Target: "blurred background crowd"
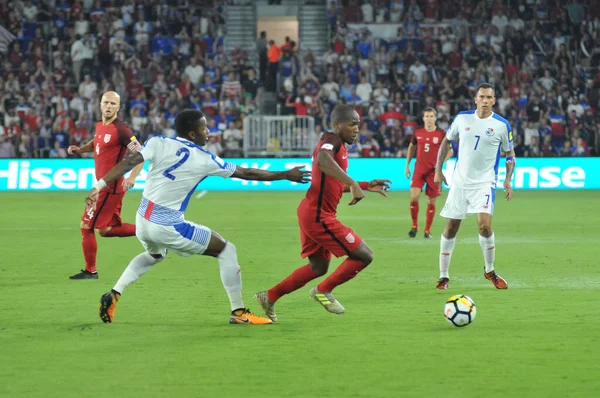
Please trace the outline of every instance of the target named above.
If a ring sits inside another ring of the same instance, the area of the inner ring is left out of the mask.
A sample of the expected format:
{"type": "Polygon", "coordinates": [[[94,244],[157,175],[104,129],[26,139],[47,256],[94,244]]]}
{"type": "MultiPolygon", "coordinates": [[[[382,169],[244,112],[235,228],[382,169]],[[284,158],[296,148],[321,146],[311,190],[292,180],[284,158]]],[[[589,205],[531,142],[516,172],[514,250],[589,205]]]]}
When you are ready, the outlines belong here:
{"type": "Polygon", "coordinates": [[[353,0],[329,1],[324,23],[329,25],[331,49],[320,55],[291,40],[275,44],[265,33],[257,35],[256,48],[225,51],[224,40],[227,29],[224,6],[245,1],[132,0],[36,1],[0,0],[0,157],[43,158],[65,158],[68,145],[82,145],[93,138],[95,121],[99,120],[100,94],[111,89],[121,94],[121,117],[142,141],[155,134],[174,135],[173,122],[177,111],[190,106],[208,114],[211,137],[208,149],[224,157],[242,156],[243,118],[258,112],[262,95],[268,91],[277,93],[280,114],[314,117],[316,135],[329,127],[328,116],[336,102],[352,103],[362,117],[360,140],[350,148],[351,156],[382,157],[404,157],[413,132],[420,124],[421,109],[430,106],[438,111],[438,125],[446,130],[457,112],[473,108],[474,89],[482,82],[490,82],[496,87],[496,112],[508,119],[513,127],[517,157],[597,156],[600,139],[600,2],[593,0],[353,0]],[[383,34],[379,26],[395,24],[395,32],[383,34]]]}

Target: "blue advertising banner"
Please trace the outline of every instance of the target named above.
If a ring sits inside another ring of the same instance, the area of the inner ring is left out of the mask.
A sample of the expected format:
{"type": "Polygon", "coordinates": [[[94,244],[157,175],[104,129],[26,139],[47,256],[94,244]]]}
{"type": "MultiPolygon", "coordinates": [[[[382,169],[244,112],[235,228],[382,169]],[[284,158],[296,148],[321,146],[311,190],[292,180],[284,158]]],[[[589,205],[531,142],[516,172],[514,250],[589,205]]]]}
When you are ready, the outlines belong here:
{"type": "MultiPolygon", "coordinates": [[[[0,159],[0,191],[90,190],[95,182],[93,159],[0,159]]],[[[600,189],[600,158],[519,158],[513,180],[513,189],[600,189]]],[[[372,159],[357,158],[350,159],[348,172],[354,179],[363,181],[379,178],[386,178],[393,181],[392,190],[409,190],[410,181],[404,176],[405,159],[399,158],[372,159]]],[[[198,186],[198,190],[305,190],[307,186],[286,181],[262,182],[209,177],[198,186]]],[[[251,159],[227,159],[227,161],[245,167],[252,167],[270,171],[283,170],[302,165],[310,169],[311,159],[287,159],[253,158],[251,159]]],[[[136,180],[136,191],[144,188],[148,167],[148,162],[136,180]]],[[[445,164],[444,172],[450,185],[456,159],[451,159],[445,164]]],[[[501,159],[499,171],[499,190],[505,176],[504,159],[501,159]]]]}

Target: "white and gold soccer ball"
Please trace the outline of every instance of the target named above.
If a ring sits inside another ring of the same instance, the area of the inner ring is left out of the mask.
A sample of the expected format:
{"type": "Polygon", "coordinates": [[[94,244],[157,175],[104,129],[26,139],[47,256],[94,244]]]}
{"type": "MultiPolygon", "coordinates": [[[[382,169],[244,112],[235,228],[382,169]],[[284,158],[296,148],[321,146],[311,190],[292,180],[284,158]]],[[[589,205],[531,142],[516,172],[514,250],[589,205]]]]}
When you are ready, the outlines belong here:
{"type": "Polygon", "coordinates": [[[444,307],[444,316],[448,322],[457,327],[463,327],[469,325],[475,319],[476,313],[476,307],[474,301],[469,297],[465,295],[455,295],[448,299],[444,307]]]}

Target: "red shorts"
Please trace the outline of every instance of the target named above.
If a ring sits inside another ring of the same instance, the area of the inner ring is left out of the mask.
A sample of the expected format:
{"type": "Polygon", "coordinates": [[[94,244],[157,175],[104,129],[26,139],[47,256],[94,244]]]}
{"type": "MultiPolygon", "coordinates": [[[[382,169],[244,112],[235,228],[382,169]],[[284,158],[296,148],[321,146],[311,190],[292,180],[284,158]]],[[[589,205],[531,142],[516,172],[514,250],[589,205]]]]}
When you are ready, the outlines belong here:
{"type": "Polygon", "coordinates": [[[431,198],[435,198],[441,195],[441,191],[439,187],[434,183],[435,170],[428,170],[424,172],[419,170],[415,169],[412,179],[410,188],[417,188],[422,190],[424,185],[426,184],[425,192],[427,196],[431,198]]]}
{"type": "Polygon", "coordinates": [[[332,254],[338,257],[347,256],[361,245],[363,241],[352,229],[346,226],[334,217],[321,217],[320,222],[316,222],[315,212],[307,213],[301,212],[299,208],[298,214],[298,218],[302,248],[301,254],[302,258],[317,254],[325,259],[330,260],[332,254]]]}
{"type": "Polygon", "coordinates": [[[99,194],[98,200],[96,204],[96,210],[84,211],[81,221],[92,229],[105,229],[108,227],[118,226],[122,223],[120,214],[122,206],[122,202],[125,192],[113,194],[107,189],[102,189],[99,194]]]}

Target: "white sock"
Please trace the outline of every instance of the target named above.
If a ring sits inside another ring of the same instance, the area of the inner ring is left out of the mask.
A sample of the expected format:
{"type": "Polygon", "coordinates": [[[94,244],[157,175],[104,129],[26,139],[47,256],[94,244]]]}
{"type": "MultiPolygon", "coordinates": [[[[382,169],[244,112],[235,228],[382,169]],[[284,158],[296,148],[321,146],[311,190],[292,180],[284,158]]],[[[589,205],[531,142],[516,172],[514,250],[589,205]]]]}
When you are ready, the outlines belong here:
{"type": "Polygon", "coordinates": [[[164,256],[158,259],[156,259],[147,252],[143,252],[135,257],[129,264],[117,282],[113,289],[114,290],[122,294],[125,289],[140,278],[144,274],[152,268],[152,266],[163,260],[164,256]]]}
{"type": "Polygon", "coordinates": [[[455,242],[456,238],[448,239],[442,233],[441,237],[440,246],[439,269],[440,267],[440,278],[449,278],[449,269],[451,257],[455,246],[455,242]]]}
{"type": "Polygon", "coordinates": [[[238,261],[236,248],[234,244],[230,242],[227,242],[225,247],[217,258],[219,264],[221,280],[230,300],[232,311],[241,308],[245,308],[242,298],[242,289],[241,270],[238,261]]]}
{"type": "Polygon", "coordinates": [[[495,250],[495,237],[493,233],[488,237],[484,237],[481,235],[479,235],[479,240],[480,246],[482,250],[485,264],[485,273],[490,272],[494,270],[495,250]]]}

